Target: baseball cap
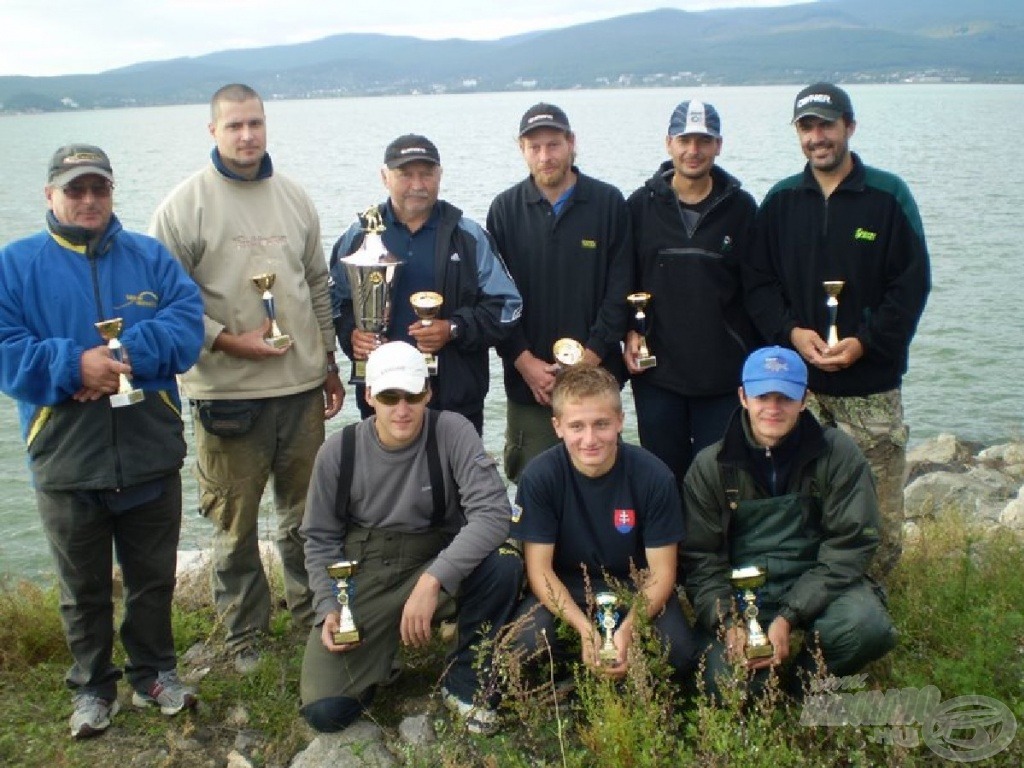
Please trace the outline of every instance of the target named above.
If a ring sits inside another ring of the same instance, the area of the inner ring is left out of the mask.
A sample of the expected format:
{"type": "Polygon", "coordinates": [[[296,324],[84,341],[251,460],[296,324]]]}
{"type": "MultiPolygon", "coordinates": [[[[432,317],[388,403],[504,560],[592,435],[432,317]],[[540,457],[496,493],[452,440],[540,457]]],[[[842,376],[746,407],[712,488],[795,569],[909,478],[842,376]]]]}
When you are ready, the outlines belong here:
{"type": "Polygon", "coordinates": [[[552,128],[562,131],[571,132],[569,121],[564,111],[555,105],[541,102],[530,107],[521,118],[519,129],[519,137],[521,138],[529,132],[539,128],[552,128]]]}
{"type": "Polygon", "coordinates": [[[777,346],[759,348],[749,355],[744,364],[742,372],[742,383],[746,396],[755,397],[770,393],[780,393],[793,400],[801,400],[804,396],[807,386],[807,368],[800,355],[793,350],[777,346]]]}
{"type": "Polygon", "coordinates": [[[400,341],[386,343],[375,349],[368,357],[366,368],[366,386],[374,393],[389,390],[398,390],[411,394],[417,394],[424,391],[429,374],[423,354],[410,344],[400,341]]]}
{"type": "Polygon", "coordinates": [[[434,143],[424,136],[413,134],[406,134],[395,139],[387,146],[384,157],[385,165],[391,169],[397,168],[414,161],[423,161],[440,165],[440,158],[438,150],[434,143]]]}
{"type": "Polygon", "coordinates": [[[805,116],[812,115],[830,121],[839,120],[844,114],[853,115],[852,103],[848,94],[842,89],[834,84],[819,82],[806,87],[797,94],[794,104],[793,123],[805,116]]]}
{"type": "Polygon", "coordinates": [[[82,176],[92,174],[98,175],[113,183],[114,179],[111,164],[107,155],[103,150],[96,146],[85,144],[70,144],[61,147],[55,152],[49,164],[48,177],[48,184],[57,187],[61,187],[82,176]]]}
{"type": "Polygon", "coordinates": [[[720,116],[712,105],[696,100],[688,100],[682,102],[676,107],[671,116],[668,131],[670,137],[681,135],[698,134],[707,135],[716,138],[721,138],[721,123],[720,116]]]}

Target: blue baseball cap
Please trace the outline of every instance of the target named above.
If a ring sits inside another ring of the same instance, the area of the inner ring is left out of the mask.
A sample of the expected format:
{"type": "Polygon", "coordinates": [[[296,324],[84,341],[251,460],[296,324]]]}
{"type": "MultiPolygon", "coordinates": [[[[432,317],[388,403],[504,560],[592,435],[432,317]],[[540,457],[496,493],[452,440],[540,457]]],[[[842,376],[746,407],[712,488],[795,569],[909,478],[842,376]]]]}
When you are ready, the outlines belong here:
{"type": "Polygon", "coordinates": [[[681,135],[699,134],[717,138],[721,138],[721,120],[715,108],[710,104],[695,100],[688,100],[680,103],[674,110],[670,118],[668,133],[670,137],[681,135]]]}
{"type": "Polygon", "coordinates": [[[803,400],[807,387],[807,368],[802,358],[793,350],[777,346],[761,348],[750,354],[744,364],[742,372],[742,385],[747,396],[756,397],[770,393],[779,393],[793,400],[803,400]]]}

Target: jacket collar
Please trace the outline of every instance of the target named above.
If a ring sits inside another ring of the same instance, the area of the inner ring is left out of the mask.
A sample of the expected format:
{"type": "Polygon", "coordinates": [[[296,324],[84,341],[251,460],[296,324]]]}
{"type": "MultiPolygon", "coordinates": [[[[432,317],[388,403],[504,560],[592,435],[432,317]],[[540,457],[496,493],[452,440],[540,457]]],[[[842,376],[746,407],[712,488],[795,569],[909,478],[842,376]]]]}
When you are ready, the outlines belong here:
{"type": "MultiPolygon", "coordinates": [[[[756,443],[750,433],[748,416],[745,409],[739,407],[734,412],[726,429],[717,457],[718,463],[734,466],[751,471],[751,451],[764,451],[756,443]]],[[[807,409],[801,413],[794,436],[798,439],[796,444],[782,449],[792,451],[794,476],[804,466],[824,454],[826,448],[823,427],[807,409]]]]}
{"type": "MultiPolygon", "coordinates": [[[[675,190],[671,185],[671,181],[674,174],[674,167],[671,159],[663,162],[644,185],[652,196],[660,197],[669,202],[674,202],[676,198],[675,190]]],[[[710,169],[713,180],[712,196],[717,188],[721,190],[715,199],[721,199],[733,193],[741,187],[741,182],[716,164],[710,169]]]]}
{"type": "MultiPolygon", "coordinates": [[[[850,172],[839,184],[835,191],[863,191],[866,187],[866,179],[865,166],[857,154],[851,151],[853,166],[850,172]]],[[[809,162],[804,166],[800,187],[821,194],[821,188],[814,176],[809,162]]]]}
{"type": "MultiPolygon", "coordinates": [[[[574,203],[584,202],[589,199],[589,177],[579,171],[578,167],[573,165],[571,169],[576,175],[576,180],[572,197],[574,203]]],[[[546,197],[541,193],[532,176],[529,176],[524,182],[526,190],[526,199],[527,203],[537,203],[546,201],[546,197]]]]}
{"type": "Polygon", "coordinates": [[[89,256],[101,255],[109,250],[113,239],[122,228],[117,216],[112,214],[107,226],[103,232],[95,233],[82,227],[63,224],[58,221],[52,211],[47,211],[46,218],[47,227],[54,239],[64,247],[89,256]]]}
{"type": "Polygon", "coordinates": [[[256,176],[251,179],[246,178],[232,171],[224,164],[216,146],[211,151],[211,159],[216,169],[219,173],[227,178],[238,181],[247,182],[261,181],[272,176],[273,172],[273,166],[269,153],[265,153],[261,161],[259,169],[256,176]]]}

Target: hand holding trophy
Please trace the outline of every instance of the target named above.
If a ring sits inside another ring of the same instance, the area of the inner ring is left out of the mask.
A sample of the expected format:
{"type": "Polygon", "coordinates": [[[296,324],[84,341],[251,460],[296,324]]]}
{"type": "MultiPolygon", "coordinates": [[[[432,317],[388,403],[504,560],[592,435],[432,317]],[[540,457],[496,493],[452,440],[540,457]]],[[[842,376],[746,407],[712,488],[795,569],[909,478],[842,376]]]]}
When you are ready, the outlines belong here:
{"type": "Polygon", "coordinates": [[[774,649],[762,628],[757,618],[759,612],[756,589],[764,585],[767,579],[767,570],[756,566],[749,566],[744,568],[734,569],[731,574],[731,582],[734,588],[741,591],[744,604],[742,614],[746,621],[746,631],[747,637],[745,651],[746,659],[751,660],[770,657],[774,655],[774,649]]]}
{"type": "MultiPolygon", "coordinates": [[[[99,322],[94,324],[101,336],[106,342],[113,359],[120,363],[125,363],[123,348],[119,338],[123,330],[123,319],[119,317],[99,322]]],[[[119,388],[117,393],[110,396],[111,407],[116,408],[132,405],[144,401],[144,390],[134,389],[128,375],[123,373],[119,377],[119,388]]]]}
{"type": "MultiPolygon", "coordinates": [[[[443,303],[442,295],[433,291],[417,291],[410,296],[410,302],[415,313],[423,326],[430,326],[437,317],[443,303]]],[[[438,359],[433,353],[423,353],[429,375],[434,376],[438,374],[438,359]]]]}
{"type": "Polygon", "coordinates": [[[636,366],[642,370],[656,366],[658,361],[655,356],[650,353],[646,339],[646,335],[648,331],[646,309],[652,297],[649,292],[633,292],[626,297],[627,301],[635,312],[636,330],[640,337],[639,353],[636,359],[636,366]]]}
{"type": "Polygon", "coordinates": [[[251,279],[256,288],[262,292],[262,300],[266,314],[271,322],[270,336],[264,338],[267,344],[276,349],[284,349],[291,345],[290,336],[283,334],[277,323],[275,300],[271,290],[276,280],[276,272],[266,272],[253,276],[251,279]]]}
{"type": "Polygon", "coordinates": [[[326,567],[329,576],[336,581],[337,589],[337,599],[340,607],[339,614],[339,626],[333,637],[335,644],[341,645],[355,643],[360,641],[360,633],[355,624],[350,607],[350,587],[349,580],[358,570],[358,561],[340,561],[326,567]]]}
{"type": "Polygon", "coordinates": [[[827,337],[827,343],[830,348],[836,346],[839,342],[837,323],[838,305],[839,307],[838,297],[845,284],[845,281],[837,280],[832,281],[824,281],[823,285],[828,297],[826,303],[828,310],[828,318],[829,323],[827,337]]]}
{"type": "Polygon", "coordinates": [[[614,633],[621,623],[621,617],[616,596],[609,592],[601,592],[595,595],[596,614],[595,618],[598,628],[602,635],[603,641],[598,653],[601,664],[607,666],[615,666],[618,662],[618,649],[614,643],[614,633]]]}
{"type": "Polygon", "coordinates": [[[585,350],[581,343],[571,338],[565,337],[557,340],[553,346],[553,356],[560,370],[565,367],[573,366],[579,363],[583,360],[585,350]]]}

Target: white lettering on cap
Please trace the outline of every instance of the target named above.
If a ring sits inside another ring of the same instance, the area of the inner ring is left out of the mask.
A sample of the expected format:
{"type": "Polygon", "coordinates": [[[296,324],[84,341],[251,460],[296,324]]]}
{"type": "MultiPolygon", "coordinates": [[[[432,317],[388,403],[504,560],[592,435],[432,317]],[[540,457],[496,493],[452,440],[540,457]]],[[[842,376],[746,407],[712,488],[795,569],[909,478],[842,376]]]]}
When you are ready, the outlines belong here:
{"type": "Polygon", "coordinates": [[[787,363],[779,357],[769,357],[765,359],[764,367],[766,371],[776,373],[789,370],[787,363]]]}
{"type": "Polygon", "coordinates": [[[527,122],[531,123],[535,122],[539,120],[554,120],[554,116],[550,114],[540,114],[530,117],[527,122]]]}
{"type": "Polygon", "coordinates": [[[427,149],[420,147],[411,147],[400,150],[400,155],[405,155],[411,153],[416,153],[423,154],[427,153],[427,149]]]}
{"type": "Polygon", "coordinates": [[[797,101],[796,107],[799,109],[811,103],[820,103],[832,106],[832,100],[830,94],[810,94],[797,101]]]}

